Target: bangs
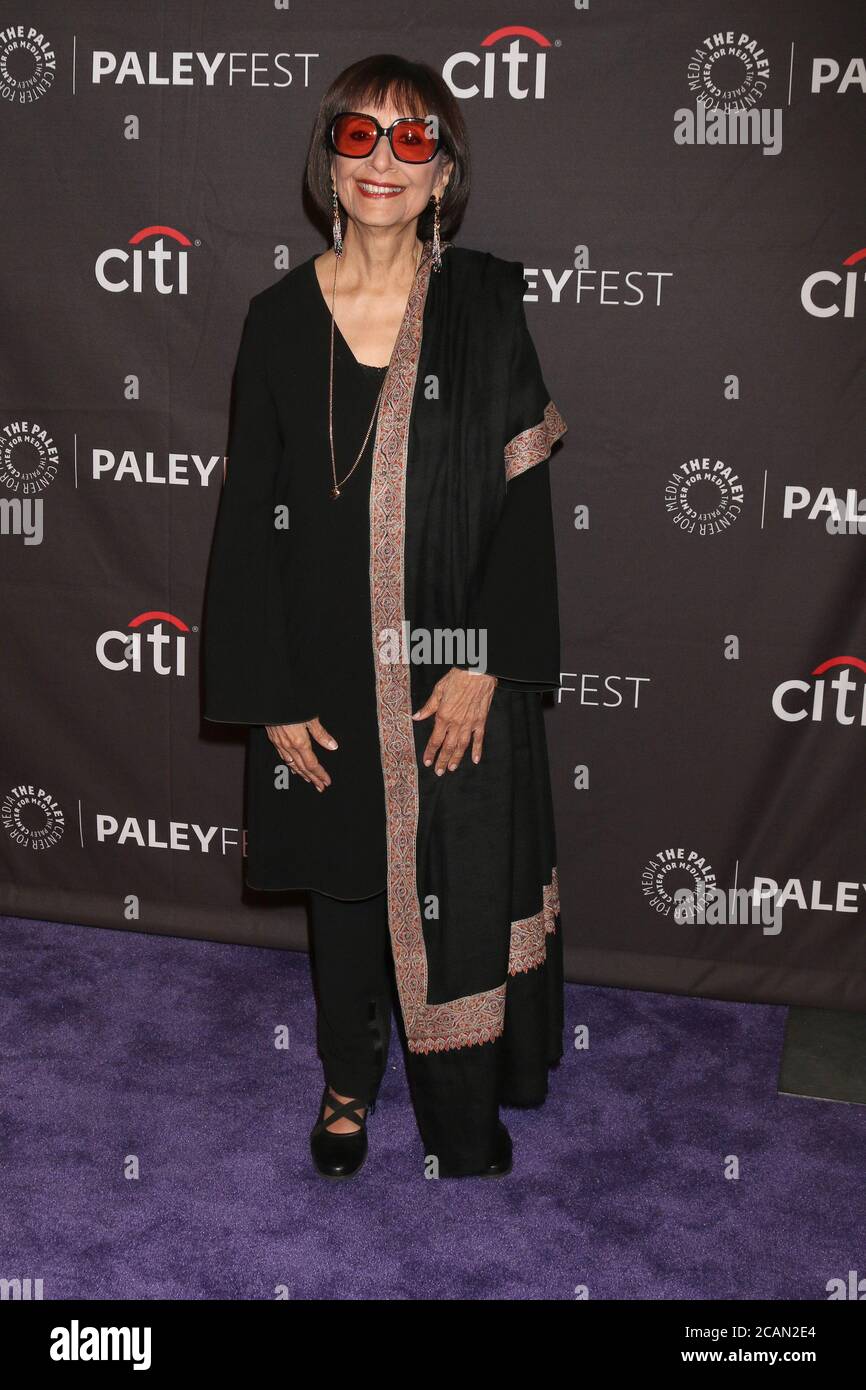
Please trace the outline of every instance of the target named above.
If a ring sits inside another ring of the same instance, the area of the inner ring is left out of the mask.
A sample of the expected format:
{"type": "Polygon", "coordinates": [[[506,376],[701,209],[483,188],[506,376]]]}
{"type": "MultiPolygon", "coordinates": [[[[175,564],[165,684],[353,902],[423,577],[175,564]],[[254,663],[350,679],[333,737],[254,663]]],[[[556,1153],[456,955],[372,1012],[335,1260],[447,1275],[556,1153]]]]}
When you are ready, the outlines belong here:
{"type": "MultiPolygon", "coordinates": [[[[378,54],[361,60],[340,73],[323,95],[312,130],[305,171],[305,192],[311,201],[314,219],[328,238],[332,216],[331,155],[327,137],[335,116],[344,111],[377,110],[390,104],[399,116],[436,119],[441,142],[440,155],[451,159],[453,167],[440,205],[441,235],[450,241],[461,223],[469,197],[470,165],[468,137],[461,107],[441,75],[427,64],[411,61],[395,54],[378,54]]],[[[418,219],[418,236],[425,241],[431,234],[433,219],[432,201],[418,219]]]]}
{"type": "Polygon", "coordinates": [[[373,110],[392,105],[399,116],[423,117],[440,114],[436,111],[421,109],[424,105],[417,87],[404,76],[389,78],[383,74],[365,82],[350,83],[342,95],[347,105],[341,108],[361,112],[366,108],[373,110]]]}

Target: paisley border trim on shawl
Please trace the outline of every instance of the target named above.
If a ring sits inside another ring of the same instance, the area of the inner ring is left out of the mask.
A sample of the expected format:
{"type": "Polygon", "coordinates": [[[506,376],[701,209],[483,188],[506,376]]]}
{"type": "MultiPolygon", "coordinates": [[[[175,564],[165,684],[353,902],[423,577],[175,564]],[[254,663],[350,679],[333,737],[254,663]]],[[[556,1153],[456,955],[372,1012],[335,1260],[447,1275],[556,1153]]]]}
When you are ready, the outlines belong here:
{"type": "MultiPolygon", "coordinates": [[[[408,1043],[411,1051],[425,1053],[481,1044],[492,1041],[503,1033],[508,982],[492,990],[446,1003],[433,1005],[425,1004],[419,1013],[417,1030],[408,1043]]],[[[545,963],[547,935],[555,931],[560,910],[557,869],[554,865],[551,883],[543,886],[543,905],[537,914],[511,923],[508,975],[512,976],[540,967],[545,963]]]]}
{"type": "MultiPolygon", "coordinates": [[[[423,250],[383,390],[375,438],[370,495],[370,588],[377,708],[386,811],[388,919],[395,973],[408,1047],[413,1052],[443,1051],[492,1041],[504,1031],[507,980],[490,990],[440,1004],[427,1004],[428,972],[417,884],[416,860],[419,792],[409,664],[401,662],[381,662],[376,636],[385,630],[402,631],[404,603],[407,457],[410,420],[419,363],[424,309],[431,271],[432,242],[427,240],[423,250]]],[[[544,887],[541,911],[512,925],[508,967],[511,974],[531,969],[543,963],[546,934],[555,929],[559,887],[554,867],[551,884],[544,887]]],[[[521,446],[521,458],[527,457],[526,446],[521,446]]],[[[451,243],[442,243],[443,253],[451,243]]]]}
{"type": "Polygon", "coordinates": [[[553,401],[548,401],[541,422],[521,432],[506,444],[504,452],[506,481],[548,458],[553,445],[567,430],[567,424],[553,401]]]}
{"type": "Polygon", "coordinates": [[[387,860],[387,906],[395,974],[408,1044],[411,1048],[427,994],[427,967],[416,881],[416,842],[419,808],[418,775],[412,716],[410,669],[406,662],[383,663],[377,642],[380,632],[403,630],[406,511],[406,475],[409,429],[420,354],[423,315],[431,269],[432,242],[425,243],[382,392],[374,446],[370,495],[370,583],[372,634],[380,747],[385,793],[387,860]]]}
{"type": "Polygon", "coordinates": [[[554,865],[551,883],[543,886],[543,908],[534,915],[511,923],[509,963],[509,975],[526,972],[543,964],[546,957],[546,936],[556,930],[556,920],[560,910],[558,875],[554,865]]]}

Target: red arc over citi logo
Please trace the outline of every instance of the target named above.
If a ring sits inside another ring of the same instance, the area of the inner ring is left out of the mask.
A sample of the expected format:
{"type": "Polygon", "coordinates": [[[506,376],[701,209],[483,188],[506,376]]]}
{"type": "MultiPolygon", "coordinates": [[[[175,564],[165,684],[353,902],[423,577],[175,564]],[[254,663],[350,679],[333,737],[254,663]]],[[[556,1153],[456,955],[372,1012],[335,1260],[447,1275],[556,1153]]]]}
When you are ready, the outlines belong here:
{"type": "Polygon", "coordinates": [[[194,630],[173,614],[159,610],[148,610],[130,620],[127,631],[109,630],[101,633],[96,642],[96,656],[102,666],[111,672],[131,671],[138,673],[145,669],[161,676],[172,675],[183,677],[186,673],[186,635],[194,630]]]}
{"type": "Polygon", "coordinates": [[[151,289],[162,295],[188,294],[188,249],[195,244],[185,234],[170,226],[155,224],[140,229],[129,238],[128,247],[112,247],[101,252],[95,263],[95,273],[98,285],[112,294],[129,291],[139,294],[151,289]]]}
{"type": "Polygon", "coordinates": [[[466,50],[453,54],[443,63],[442,76],[456,97],[466,99],[481,95],[489,100],[495,97],[504,67],[508,96],[515,99],[533,98],[539,101],[545,97],[547,52],[552,46],[551,41],[536,29],[521,25],[508,25],[491,32],[481,42],[482,54],[466,50]],[[535,52],[523,52],[522,39],[537,47],[535,52]],[[462,75],[463,83],[457,73],[458,68],[470,69],[462,75]],[[529,79],[527,85],[520,85],[523,78],[529,79]],[[509,40],[506,47],[497,47],[509,40]]]}
{"type": "Polygon", "coordinates": [[[834,270],[823,270],[814,272],[805,279],[801,288],[801,302],[805,310],[814,317],[825,318],[835,317],[841,313],[844,318],[854,318],[857,305],[857,295],[860,280],[866,278],[866,246],[843,259],[842,264],[846,271],[844,275],[834,270]],[[820,300],[816,295],[817,290],[820,295],[820,300]]]}
{"type": "Polygon", "coordinates": [[[813,722],[833,721],[841,725],[866,725],[866,682],[862,678],[866,671],[866,661],[855,656],[840,655],[820,663],[811,672],[815,684],[803,679],[793,679],[782,682],[773,690],[772,705],[774,714],[783,722],[798,722],[809,719],[813,722]],[[826,673],[840,667],[839,674],[829,681],[823,679],[826,673]],[[860,680],[852,679],[849,667],[860,673],[860,680]],[[836,691],[835,703],[829,691],[836,691]]]}

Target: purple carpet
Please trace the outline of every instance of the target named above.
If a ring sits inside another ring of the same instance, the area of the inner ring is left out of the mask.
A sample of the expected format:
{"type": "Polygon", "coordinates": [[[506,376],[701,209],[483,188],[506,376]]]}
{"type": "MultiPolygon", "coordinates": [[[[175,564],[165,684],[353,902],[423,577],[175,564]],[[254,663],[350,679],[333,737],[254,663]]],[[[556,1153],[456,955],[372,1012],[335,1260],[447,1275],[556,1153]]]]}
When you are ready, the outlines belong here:
{"type": "Polygon", "coordinates": [[[0,1140],[0,1277],[42,1279],[45,1298],[569,1299],[824,1299],[827,1281],[864,1268],[866,1110],[856,1106],[782,1097],[775,1092],[785,1013],[783,1007],[734,1004],[593,987],[567,987],[567,1056],[551,1076],[551,1095],[541,1111],[504,1111],[515,1145],[514,1171],[500,1180],[427,1181],[396,1039],[370,1133],[371,1152],[364,1170],[349,1183],[326,1183],[312,1171],[307,1143],[322,1088],[306,955],[27,920],[1,919],[3,1083],[0,1140]],[[588,1026],[589,1049],[574,1050],[574,1029],[588,1026]],[[724,1176],[731,1154],[740,1162],[737,1181],[724,1176]],[[274,1046],[285,1027],[289,1046],[274,1046]]]}

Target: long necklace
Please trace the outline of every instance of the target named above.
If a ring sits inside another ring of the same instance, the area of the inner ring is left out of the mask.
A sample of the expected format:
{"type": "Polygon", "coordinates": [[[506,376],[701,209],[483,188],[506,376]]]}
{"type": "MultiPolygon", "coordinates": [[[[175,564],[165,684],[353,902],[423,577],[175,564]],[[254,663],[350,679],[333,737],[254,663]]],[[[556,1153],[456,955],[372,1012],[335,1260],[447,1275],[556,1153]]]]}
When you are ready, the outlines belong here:
{"type": "MultiPolygon", "coordinates": [[[[330,492],[330,497],[335,500],[341,495],[341,488],[356,469],[364,453],[372,428],[377,416],[382,395],[389,374],[393,352],[375,402],[373,412],[361,448],[353,465],[344,478],[337,482],[333,432],[333,397],[335,320],[334,313],[337,273],[340,257],[335,255],[334,274],[331,307],[330,354],[329,391],[329,437],[334,484],[330,492]]],[[[415,276],[417,271],[423,249],[420,244],[416,255],[415,276]]]]}

